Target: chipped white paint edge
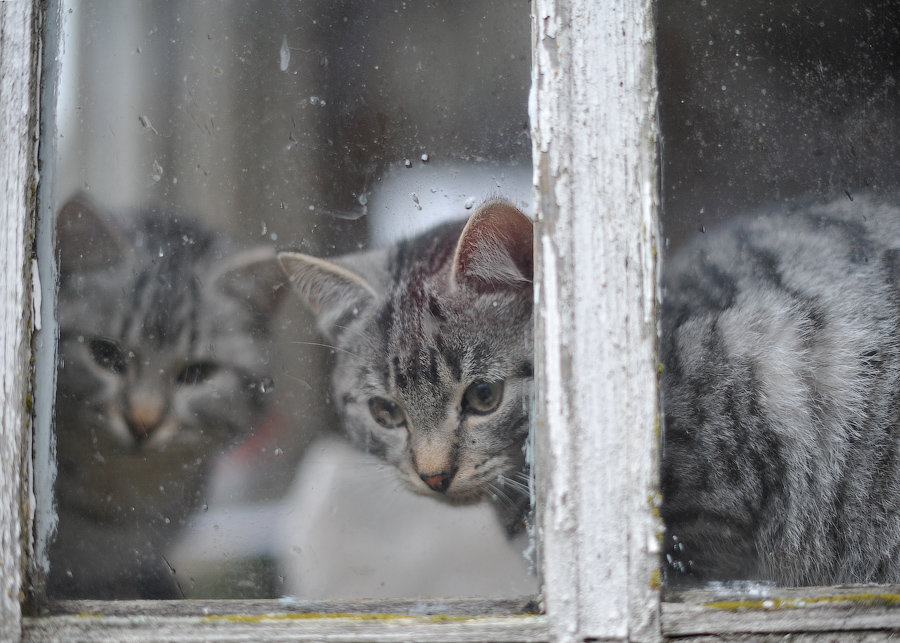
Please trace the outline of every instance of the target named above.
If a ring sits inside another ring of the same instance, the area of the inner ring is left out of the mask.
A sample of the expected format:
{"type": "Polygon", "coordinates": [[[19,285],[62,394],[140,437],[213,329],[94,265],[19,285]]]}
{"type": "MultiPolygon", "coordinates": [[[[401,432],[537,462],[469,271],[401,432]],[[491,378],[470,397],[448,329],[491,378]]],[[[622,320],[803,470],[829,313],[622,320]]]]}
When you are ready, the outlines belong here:
{"type": "Polygon", "coordinates": [[[41,65],[40,134],[41,181],[39,185],[36,236],[37,263],[41,278],[33,293],[35,300],[40,302],[41,326],[36,325],[32,345],[34,365],[33,374],[36,389],[32,435],[33,455],[31,489],[34,499],[33,549],[29,562],[29,585],[36,602],[41,600],[49,567],[47,552],[51,536],[55,530],[57,519],[52,500],[52,489],[56,473],[55,440],[52,429],[56,382],[56,352],[58,329],[55,310],[58,276],[54,255],[55,204],[58,200],[54,192],[57,151],[57,107],[64,49],[62,34],[64,3],[57,0],[45,0],[42,5],[42,58],[48,63],[41,65]]]}
{"type": "Polygon", "coordinates": [[[21,481],[27,477],[30,458],[30,406],[26,401],[29,394],[31,307],[31,260],[27,251],[33,231],[32,207],[36,178],[37,66],[34,4],[30,2],[0,3],[0,176],[3,192],[0,202],[0,379],[2,395],[0,402],[0,549],[0,640],[17,640],[20,634],[24,553],[28,548],[31,507],[28,492],[21,481]]]}
{"type": "Polygon", "coordinates": [[[656,390],[656,215],[658,204],[656,149],[656,94],[651,1],[647,0],[536,0],[534,4],[532,93],[530,103],[539,224],[537,336],[544,339],[537,349],[537,435],[540,445],[536,466],[541,496],[545,602],[554,640],[608,639],[654,640],[659,638],[658,534],[661,526],[653,511],[657,496],[658,400],[656,390]]]}

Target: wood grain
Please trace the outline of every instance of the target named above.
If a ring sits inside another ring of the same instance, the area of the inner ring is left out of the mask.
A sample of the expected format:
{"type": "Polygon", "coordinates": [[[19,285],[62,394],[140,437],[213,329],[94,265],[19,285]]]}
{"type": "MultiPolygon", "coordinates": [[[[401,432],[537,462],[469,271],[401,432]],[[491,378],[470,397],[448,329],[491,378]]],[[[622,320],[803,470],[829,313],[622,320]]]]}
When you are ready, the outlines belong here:
{"type": "Polygon", "coordinates": [[[538,0],[534,3],[532,95],[530,108],[539,222],[537,264],[536,435],[546,603],[555,638],[566,639],[585,637],[648,640],[658,639],[658,520],[654,515],[657,492],[658,412],[656,386],[657,216],[656,95],[651,1],[538,0]]]}
{"type": "Polygon", "coordinates": [[[29,2],[0,3],[0,173],[3,194],[0,198],[0,393],[0,520],[0,640],[17,639],[20,628],[24,556],[30,533],[28,528],[32,511],[26,487],[21,482],[26,476],[30,460],[30,387],[31,287],[32,283],[30,243],[33,233],[34,192],[36,187],[37,55],[33,4],[29,2]]]}

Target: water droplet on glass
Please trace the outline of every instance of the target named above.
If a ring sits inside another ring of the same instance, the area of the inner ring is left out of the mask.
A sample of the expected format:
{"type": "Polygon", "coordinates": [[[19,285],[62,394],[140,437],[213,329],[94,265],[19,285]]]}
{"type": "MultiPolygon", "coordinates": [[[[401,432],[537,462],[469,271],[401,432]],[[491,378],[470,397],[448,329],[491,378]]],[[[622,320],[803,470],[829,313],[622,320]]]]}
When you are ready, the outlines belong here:
{"type": "Polygon", "coordinates": [[[429,160],[429,156],[426,152],[425,154],[422,154],[420,158],[423,163],[427,163],[429,160]]]}
{"type": "Polygon", "coordinates": [[[157,160],[154,160],[152,168],[152,172],[151,177],[154,182],[159,182],[162,178],[164,172],[162,167],[157,160]]]}
{"type": "Polygon", "coordinates": [[[263,377],[259,383],[259,391],[265,394],[270,392],[274,389],[275,385],[273,379],[268,377],[263,377]]]}
{"type": "Polygon", "coordinates": [[[412,167],[412,163],[411,160],[407,159],[404,160],[404,165],[406,168],[410,168],[412,167]]]}
{"type": "Polygon", "coordinates": [[[289,65],[291,54],[290,49],[287,42],[286,35],[284,35],[282,41],[280,49],[280,71],[286,71],[289,65]]]}
{"type": "Polygon", "coordinates": [[[209,508],[208,505],[209,504],[204,503],[202,506],[202,510],[205,512],[207,512],[209,508]]]}
{"type": "Polygon", "coordinates": [[[359,204],[365,206],[367,203],[367,197],[366,193],[361,193],[363,194],[360,194],[357,200],[358,200],[359,204]]]}
{"type": "Polygon", "coordinates": [[[414,204],[417,210],[422,210],[422,206],[421,205],[418,197],[416,193],[411,193],[411,196],[414,204]]]}
{"type": "Polygon", "coordinates": [[[471,209],[473,208],[475,204],[475,200],[473,197],[469,197],[465,202],[465,208],[467,209],[471,209]]]}
{"type": "Polygon", "coordinates": [[[141,125],[146,129],[151,130],[154,134],[159,135],[159,132],[155,129],[150,120],[148,116],[141,114],[138,118],[141,125]]]}
{"type": "Polygon", "coordinates": [[[279,457],[284,455],[284,453],[282,449],[278,447],[276,447],[273,452],[276,457],[279,457]]]}

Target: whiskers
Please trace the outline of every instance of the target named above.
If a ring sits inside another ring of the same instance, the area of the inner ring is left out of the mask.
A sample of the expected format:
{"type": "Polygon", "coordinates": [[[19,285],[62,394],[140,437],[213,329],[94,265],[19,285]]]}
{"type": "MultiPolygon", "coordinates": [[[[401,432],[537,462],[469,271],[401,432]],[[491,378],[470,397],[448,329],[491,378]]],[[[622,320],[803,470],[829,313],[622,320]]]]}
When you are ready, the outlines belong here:
{"type": "MultiPolygon", "coordinates": [[[[531,494],[531,481],[528,473],[523,471],[514,471],[509,473],[493,472],[484,475],[482,484],[492,498],[506,509],[515,510],[521,506],[523,498],[529,498],[531,494]]],[[[500,468],[499,462],[494,469],[500,468]]]]}
{"type": "Polygon", "coordinates": [[[512,511],[516,510],[518,504],[515,500],[503,487],[502,483],[497,483],[485,482],[485,488],[489,491],[490,498],[505,508],[512,511]]]}
{"type": "Polygon", "coordinates": [[[315,390],[313,386],[307,381],[301,378],[286,372],[282,372],[281,375],[301,384],[305,386],[307,390],[311,391],[315,390]]]}
{"type": "Polygon", "coordinates": [[[339,351],[350,355],[361,360],[361,356],[351,351],[332,344],[321,342],[301,341],[297,340],[293,340],[287,343],[298,345],[316,346],[330,349],[335,351],[339,351]]]}
{"type": "Polygon", "coordinates": [[[521,471],[517,471],[508,476],[500,475],[500,484],[513,489],[522,494],[526,495],[530,495],[531,491],[531,481],[530,476],[525,472],[521,471]]]}

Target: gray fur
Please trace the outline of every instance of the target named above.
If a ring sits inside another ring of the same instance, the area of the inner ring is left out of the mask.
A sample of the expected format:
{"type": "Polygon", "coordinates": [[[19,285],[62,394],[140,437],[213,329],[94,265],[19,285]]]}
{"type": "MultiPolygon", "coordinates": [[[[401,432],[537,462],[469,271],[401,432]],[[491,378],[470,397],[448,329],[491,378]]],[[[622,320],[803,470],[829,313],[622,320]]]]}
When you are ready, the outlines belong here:
{"type": "Polygon", "coordinates": [[[80,195],[63,206],[58,217],[57,245],[60,261],[59,316],[60,334],[55,426],[58,472],[55,489],[60,526],[51,550],[48,594],[54,598],[179,598],[164,552],[191,513],[200,507],[210,466],[225,449],[249,437],[265,415],[271,381],[268,374],[268,322],[279,297],[274,288],[284,277],[274,269],[274,251],[263,249],[238,253],[231,243],[189,219],[162,211],[149,211],[129,220],[109,218],[80,195]]]}
{"type": "Polygon", "coordinates": [[[293,253],[281,253],[278,258],[302,299],[318,314],[320,329],[336,347],[333,388],[347,434],[355,444],[395,465],[409,488],[451,503],[464,503],[492,498],[511,532],[519,528],[529,503],[528,477],[523,448],[527,436],[532,377],[532,223],[506,202],[492,201],[481,206],[464,229],[465,222],[443,226],[390,248],[328,261],[293,253]],[[465,391],[481,382],[502,384],[502,398],[496,408],[480,415],[468,404],[465,391]],[[406,423],[391,427],[380,426],[374,419],[372,401],[382,399],[396,403],[406,423]]]}
{"type": "MultiPolygon", "coordinates": [[[[699,239],[666,264],[660,318],[663,404],[665,415],[662,478],[668,579],[674,584],[719,580],[763,580],[789,585],[900,581],[900,209],[871,199],[859,199],[740,219],[699,239]]],[[[327,261],[289,253],[278,256],[297,291],[319,315],[320,328],[337,349],[333,385],[347,432],[357,444],[396,465],[411,488],[454,503],[495,495],[507,502],[505,519],[515,527],[527,504],[527,489],[518,485],[529,472],[520,448],[527,432],[532,350],[531,274],[520,258],[530,252],[531,237],[510,241],[499,228],[467,238],[461,224],[443,227],[389,249],[327,261]],[[465,386],[478,379],[502,379],[511,395],[492,417],[465,418],[458,403],[465,386]],[[458,471],[446,490],[430,489],[418,453],[429,453],[433,461],[458,463],[458,471]],[[397,401],[410,422],[387,429],[375,423],[368,401],[377,396],[397,401]]]]}
{"type": "Polygon", "coordinates": [[[675,583],[739,579],[762,580],[791,585],[900,581],[900,274],[897,260],[900,247],[900,209],[873,199],[860,198],[739,220],[715,234],[704,235],[665,266],[661,329],[662,384],[665,425],[662,476],[670,580],[675,583]]]}

